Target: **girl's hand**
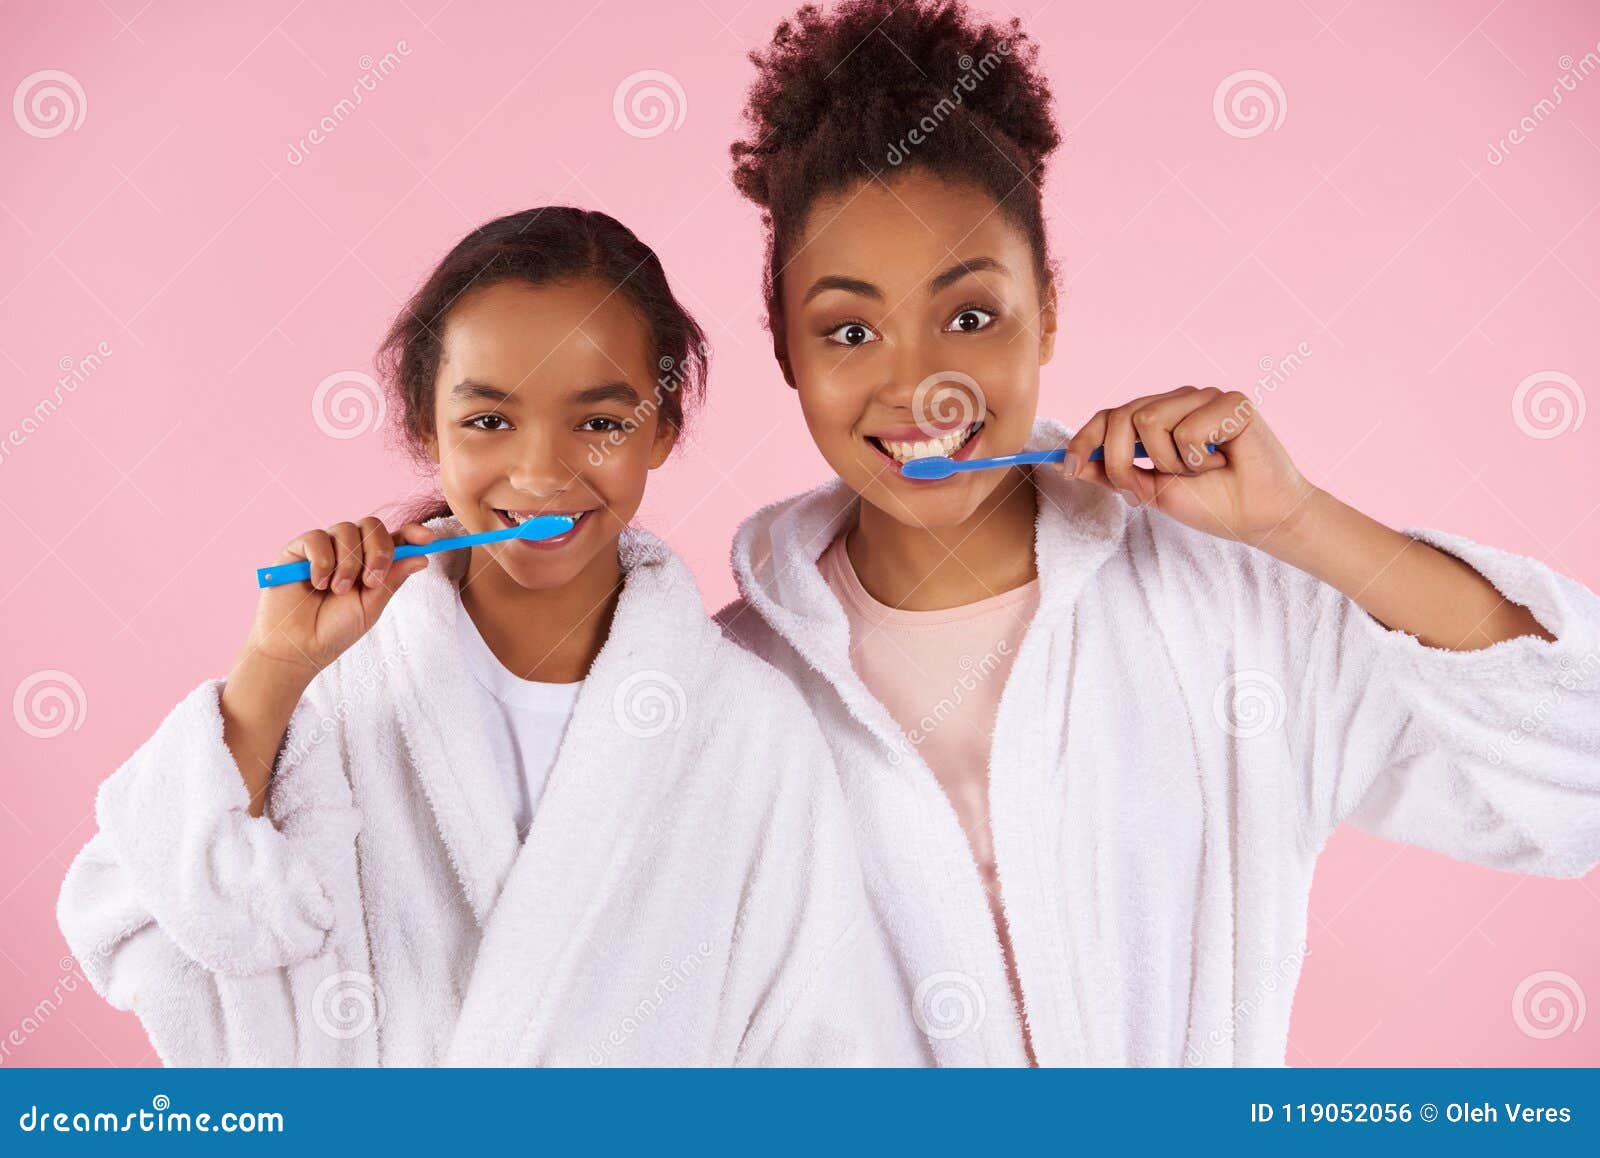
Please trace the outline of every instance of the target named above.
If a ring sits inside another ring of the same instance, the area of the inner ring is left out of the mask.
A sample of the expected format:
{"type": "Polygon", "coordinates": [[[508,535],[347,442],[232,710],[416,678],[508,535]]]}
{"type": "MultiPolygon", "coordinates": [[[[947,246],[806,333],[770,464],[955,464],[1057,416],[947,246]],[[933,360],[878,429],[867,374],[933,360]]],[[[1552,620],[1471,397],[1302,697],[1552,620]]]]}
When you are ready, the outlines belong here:
{"type": "Polygon", "coordinates": [[[251,659],[275,661],[269,665],[307,683],[370,629],[403,581],[428,566],[427,555],[393,561],[396,541],[420,545],[433,541],[434,533],[417,522],[404,526],[394,538],[376,516],[368,516],[357,523],[341,522],[325,530],[310,530],[289,543],[272,563],[277,566],[304,559],[310,562],[311,580],[263,590],[245,651],[251,659]]]}
{"type": "Polygon", "coordinates": [[[1212,535],[1260,546],[1269,535],[1286,530],[1311,506],[1306,500],[1318,490],[1299,473],[1284,449],[1243,393],[1185,386],[1164,394],[1143,397],[1093,415],[1069,440],[1067,461],[1054,466],[1061,473],[1122,493],[1126,502],[1150,505],[1189,526],[1212,535]],[[1133,443],[1142,441],[1154,468],[1134,466],[1133,443]],[[1089,452],[1104,444],[1104,462],[1089,462],[1089,452]],[[1215,454],[1204,452],[1207,441],[1218,446],[1215,454]]]}

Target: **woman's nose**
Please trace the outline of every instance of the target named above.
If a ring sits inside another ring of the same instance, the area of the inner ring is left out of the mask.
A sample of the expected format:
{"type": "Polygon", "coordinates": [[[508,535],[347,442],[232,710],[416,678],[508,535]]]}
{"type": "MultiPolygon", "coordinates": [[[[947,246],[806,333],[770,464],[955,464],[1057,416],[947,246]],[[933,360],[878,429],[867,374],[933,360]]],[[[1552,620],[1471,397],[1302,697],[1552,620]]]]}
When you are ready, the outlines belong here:
{"type": "Polygon", "coordinates": [[[932,355],[925,342],[915,336],[898,340],[893,347],[893,357],[889,366],[889,376],[880,389],[880,401],[888,408],[910,411],[913,406],[919,387],[931,375],[946,368],[931,365],[929,360],[932,355]]]}
{"type": "Polygon", "coordinates": [[[938,425],[952,425],[969,412],[980,416],[985,406],[982,389],[977,380],[957,367],[951,359],[941,356],[933,343],[921,340],[904,342],[898,349],[891,369],[892,379],[885,383],[880,393],[880,400],[886,407],[904,411],[918,423],[928,422],[938,425]]]}

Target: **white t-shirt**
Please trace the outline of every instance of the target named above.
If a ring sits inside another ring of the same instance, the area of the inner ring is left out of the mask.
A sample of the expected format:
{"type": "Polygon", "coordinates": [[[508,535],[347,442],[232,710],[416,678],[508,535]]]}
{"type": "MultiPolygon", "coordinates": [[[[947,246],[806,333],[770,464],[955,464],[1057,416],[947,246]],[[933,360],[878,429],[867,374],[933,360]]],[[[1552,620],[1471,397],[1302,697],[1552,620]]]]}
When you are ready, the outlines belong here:
{"type": "Polygon", "coordinates": [[[506,776],[511,799],[515,802],[515,824],[520,837],[525,835],[554,763],[567,723],[584,682],[550,683],[525,680],[506,668],[493,653],[463,605],[458,607],[457,623],[461,649],[469,669],[487,693],[484,724],[496,762],[506,776]]]}

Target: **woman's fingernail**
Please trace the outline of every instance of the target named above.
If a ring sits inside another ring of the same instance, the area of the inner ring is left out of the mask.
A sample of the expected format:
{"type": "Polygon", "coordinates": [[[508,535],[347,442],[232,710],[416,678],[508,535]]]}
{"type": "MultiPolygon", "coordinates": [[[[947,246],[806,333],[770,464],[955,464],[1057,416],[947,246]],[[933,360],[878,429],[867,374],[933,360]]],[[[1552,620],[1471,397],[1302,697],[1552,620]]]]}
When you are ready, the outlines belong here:
{"type": "Polygon", "coordinates": [[[334,593],[346,593],[351,589],[352,585],[351,581],[347,578],[342,577],[335,581],[333,587],[334,593]]]}
{"type": "Polygon", "coordinates": [[[1074,453],[1069,452],[1065,457],[1062,464],[1065,475],[1069,477],[1075,477],[1080,464],[1079,457],[1074,453]]]}
{"type": "Polygon", "coordinates": [[[1130,490],[1123,490],[1118,492],[1126,504],[1133,506],[1139,505],[1139,499],[1136,493],[1130,490]]]}
{"type": "Polygon", "coordinates": [[[382,577],[381,572],[369,570],[364,574],[364,582],[370,587],[378,585],[382,577]]]}

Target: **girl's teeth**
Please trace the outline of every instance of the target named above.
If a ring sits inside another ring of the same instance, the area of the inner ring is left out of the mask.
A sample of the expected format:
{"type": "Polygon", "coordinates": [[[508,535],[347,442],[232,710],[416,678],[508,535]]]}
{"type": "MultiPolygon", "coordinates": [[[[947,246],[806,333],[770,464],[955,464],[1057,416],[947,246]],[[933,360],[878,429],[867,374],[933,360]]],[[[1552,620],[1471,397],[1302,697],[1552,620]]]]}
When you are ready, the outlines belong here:
{"type": "MultiPolygon", "coordinates": [[[[535,516],[511,511],[505,511],[506,516],[514,523],[519,525],[524,522],[535,516]]],[[[574,525],[581,515],[573,515],[574,525]]]]}

